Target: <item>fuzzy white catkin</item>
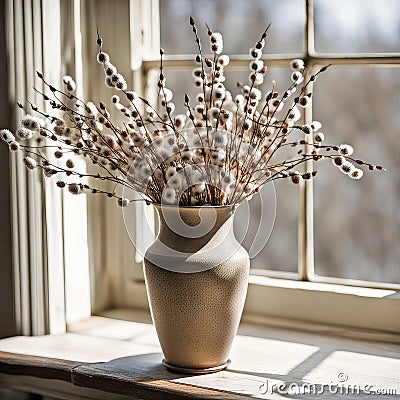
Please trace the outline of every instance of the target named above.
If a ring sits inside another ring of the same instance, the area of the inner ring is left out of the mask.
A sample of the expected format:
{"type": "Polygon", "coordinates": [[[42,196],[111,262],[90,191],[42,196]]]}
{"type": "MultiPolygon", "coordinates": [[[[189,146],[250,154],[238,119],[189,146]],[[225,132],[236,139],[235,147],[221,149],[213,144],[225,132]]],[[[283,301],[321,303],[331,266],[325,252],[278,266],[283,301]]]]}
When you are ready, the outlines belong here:
{"type": "Polygon", "coordinates": [[[117,73],[117,68],[112,64],[108,62],[109,63],[104,63],[104,70],[105,74],[107,77],[111,77],[113,75],[117,73]]]}
{"type": "Polygon", "coordinates": [[[225,67],[226,66],[229,64],[230,60],[229,56],[227,55],[221,55],[218,60],[218,63],[225,67]]]}
{"type": "Polygon", "coordinates": [[[108,75],[105,79],[105,85],[110,88],[113,88],[115,86],[112,80],[108,75]]]}
{"type": "Polygon", "coordinates": [[[118,80],[115,85],[116,89],[119,90],[126,90],[127,88],[127,83],[125,79],[121,74],[117,74],[118,80]]]}
{"type": "Polygon", "coordinates": [[[249,77],[249,82],[253,83],[254,86],[258,86],[263,84],[262,83],[264,82],[264,76],[260,73],[254,74],[256,73],[251,73],[249,77]]]}
{"type": "Polygon", "coordinates": [[[295,71],[299,71],[303,69],[304,69],[304,61],[300,59],[293,59],[290,64],[292,69],[295,71]]]}
{"type": "Polygon", "coordinates": [[[37,161],[32,158],[28,156],[25,156],[23,160],[25,164],[26,167],[31,170],[35,169],[37,166],[37,161]]]}
{"type": "Polygon", "coordinates": [[[262,50],[260,49],[258,49],[254,47],[251,47],[249,51],[249,55],[255,59],[259,59],[262,55],[262,50]]]}
{"type": "Polygon", "coordinates": [[[180,173],[176,173],[169,179],[168,180],[168,186],[175,188],[179,188],[182,182],[182,176],[180,173]]]}
{"type": "Polygon", "coordinates": [[[162,201],[167,204],[174,204],[176,201],[176,194],[175,189],[167,187],[164,191],[162,197],[162,201]]]}
{"type": "Polygon", "coordinates": [[[200,103],[204,102],[204,95],[201,91],[201,93],[198,93],[196,96],[196,100],[199,104],[200,103]]]}
{"type": "Polygon", "coordinates": [[[258,72],[264,67],[264,62],[262,60],[258,59],[259,60],[254,60],[250,62],[249,66],[250,70],[258,72]]]}
{"type": "Polygon", "coordinates": [[[308,96],[304,96],[299,99],[299,103],[298,103],[301,107],[305,108],[306,107],[310,104],[311,101],[309,97],[308,96]]]}
{"type": "Polygon", "coordinates": [[[68,75],[67,75],[63,77],[62,80],[65,85],[68,92],[74,92],[76,89],[76,84],[72,77],[68,75]]]}
{"type": "Polygon", "coordinates": [[[97,55],[97,61],[100,63],[104,64],[109,63],[110,59],[109,55],[106,53],[102,51],[100,51],[97,55]]]}
{"type": "Polygon", "coordinates": [[[202,68],[198,67],[197,67],[193,69],[192,74],[192,75],[194,78],[199,77],[201,78],[202,72],[202,68]]]}
{"type": "Polygon", "coordinates": [[[160,95],[161,99],[167,102],[168,103],[172,100],[173,96],[173,92],[169,89],[168,88],[164,88],[164,89],[160,91],[160,95]]]}
{"type": "Polygon", "coordinates": [[[244,101],[244,96],[240,94],[238,94],[235,98],[235,100],[236,104],[241,105],[243,105],[245,100],[244,101]]]}
{"type": "Polygon", "coordinates": [[[68,185],[68,191],[72,194],[77,195],[82,193],[82,188],[80,184],[74,183],[72,183],[68,185]]]}
{"type": "Polygon", "coordinates": [[[361,169],[357,169],[357,168],[350,174],[349,175],[352,179],[356,179],[357,180],[362,178],[364,173],[361,169]]]}
{"type": "Polygon", "coordinates": [[[186,119],[185,115],[181,114],[175,117],[174,124],[177,129],[182,129],[184,127],[186,120],[186,119]]]}
{"type": "Polygon", "coordinates": [[[21,148],[20,147],[19,143],[15,141],[11,141],[10,143],[9,141],[9,147],[10,151],[17,151],[21,148]]]}
{"type": "Polygon", "coordinates": [[[258,101],[261,99],[262,95],[261,91],[259,89],[253,88],[249,94],[250,99],[258,101]]]}
{"type": "Polygon", "coordinates": [[[217,147],[221,147],[221,148],[226,146],[228,142],[228,137],[226,133],[224,132],[216,132],[215,135],[214,140],[216,148],[217,147]]]}
{"type": "Polygon", "coordinates": [[[325,140],[325,136],[324,133],[320,132],[317,132],[315,136],[315,140],[316,142],[320,142],[320,143],[324,141],[325,140]]]}
{"type": "Polygon", "coordinates": [[[33,131],[29,129],[22,127],[20,127],[16,132],[16,137],[21,140],[27,140],[31,139],[33,135],[33,131]]]}
{"type": "Polygon", "coordinates": [[[321,129],[322,125],[319,121],[313,121],[310,125],[313,131],[316,132],[320,129],[321,129]]]}
{"type": "Polygon", "coordinates": [[[68,84],[71,81],[73,81],[73,78],[71,77],[72,76],[66,75],[62,77],[62,80],[64,84],[68,84]]]}
{"type": "Polygon", "coordinates": [[[174,167],[170,167],[167,169],[165,174],[167,179],[169,179],[176,174],[176,168],[174,167]]]}
{"type": "Polygon", "coordinates": [[[210,45],[211,51],[217,53],[215,54],[219,54],[222,52],[223,48],[223,41],[222,34],[218,32],[215,32],[211,35],[210,40],[210,45]]]}
{"type": "Polygon", "coordinates": [[[200,87],[203,85],[203,80],[200,78],[195,78],[194,81],[195,86],[200,87]]]}
{"type": "Polygon", "coordinates": [[[304,79],[302,73],[298,71],[294,71],[291,76],[292,81],[298,84],[302,82],[304,79]]]}
{"type": "Polygon", "coordinates": [[[340,168],[342,172],[349,175],[353,173],[355,169],[355,166],[351,163],[347,161],[346,161],[338,168],[340,168]]]}
{"type": "Polygon", "coordinates": [[[125,198],[119,198],[117,202],[119,206],[123,208],[128,206],[129,204],[129,200],[125,198]]]}
{"type": "Polygon", "coordinates": [[[349,156],[353,154],[354,150],[352,146],[347,144],[341,144],[339,147],[339,149],[340,153],[344,155],[349,156]]]}
{"type": "Polygon", "coordinates": [[[13,141],[15,141],[15,138],[13,134],[7,129],[4,129],[0,130],[0,136],[3,141],[8,144],[13,141]]]}
{"type": "Polygon", "coordinates": [[[94,115],[92,116],[96,116],[98,114],[98,110],[95,104],[94,103],[89,101],[89,102],[86,103],[86,109],[88,113],[94,115]]]}
{"type": "Polygon", "coordinates": [[[171,102],[168,103],[166,108],[168,113],[171,114],[173,114],[175,110],[175,104],[171,102]]]}
{"type": "Polygon", "coordinates": [[[28,114],[22,118],[21,121],[21,125],[25,128],[29,129],[29,130],[37,132],[40,130],[42,123],[42,121],[38,118],[32,116],[28,114]]]}
{"type": "Polygon", "coordinates": [[[341,156],[337,156],[332,159],[333,164],[338,167],[339,167],[345,162],[345,158],[341,156]]]}

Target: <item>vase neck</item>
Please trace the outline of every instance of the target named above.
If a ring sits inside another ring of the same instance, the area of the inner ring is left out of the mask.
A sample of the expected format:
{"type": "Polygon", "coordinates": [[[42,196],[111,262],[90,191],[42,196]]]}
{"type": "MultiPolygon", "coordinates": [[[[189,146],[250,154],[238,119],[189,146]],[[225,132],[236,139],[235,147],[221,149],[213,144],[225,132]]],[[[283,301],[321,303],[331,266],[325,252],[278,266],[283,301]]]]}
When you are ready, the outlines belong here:
{"type": "Polygon", "coordinates": [[[160,229],[158,239],[167,246],[173,248],[185,247],[186,250],[189,246],[194,253],[208,245],[217,246],[225,240],[233,236],[233,219],[234,209],[230,207],[173,207],[169,206],[165,207],[156,206],[160,219],[160,229]]]}

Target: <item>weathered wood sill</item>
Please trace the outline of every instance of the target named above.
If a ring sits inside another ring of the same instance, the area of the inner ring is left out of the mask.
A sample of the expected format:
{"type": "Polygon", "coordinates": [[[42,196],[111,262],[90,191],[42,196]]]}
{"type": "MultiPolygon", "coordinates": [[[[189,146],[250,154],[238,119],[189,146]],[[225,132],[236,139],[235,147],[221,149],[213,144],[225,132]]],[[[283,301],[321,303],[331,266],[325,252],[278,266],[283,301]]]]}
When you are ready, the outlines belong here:
{"type": "MultiPolygon", "coordinates": [[[[17,337],[0,340],[0,387],[10,388],[32,393],[36,393],[59,399],[150,399],[208,399],[283,398],[277,391],[266,396],[260,392],[260,385],[297,382],[314,384],[318,387],[332,383],[338,383],[338,374],[345,373],[349,384],[369,384],[379,388],[393,389],[400,394],[400,345],[342,338],[322,333],[309,333],[243,324],[235,341],[231,357],[233,362],[227,370],[203,376],[192,376],[169,372],[160,364],[162,356],[153,327],[146,319],[139,318],[134,322],[102,317],[93,317],[89,320],[71,327],[70,332],[59,336],[17,337]]],[[[373,398],[367,393],[362,393],[353,398],[373,398]]],[[[324,398],[335,397],[325,392],[324,398]]]]}

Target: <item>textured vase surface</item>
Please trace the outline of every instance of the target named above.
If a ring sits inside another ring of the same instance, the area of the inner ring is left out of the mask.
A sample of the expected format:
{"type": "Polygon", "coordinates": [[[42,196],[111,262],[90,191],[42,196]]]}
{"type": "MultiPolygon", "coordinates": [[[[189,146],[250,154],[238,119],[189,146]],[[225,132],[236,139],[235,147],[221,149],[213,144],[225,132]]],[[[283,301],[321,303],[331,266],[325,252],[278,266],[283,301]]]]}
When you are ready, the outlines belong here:
{"type": "Polygon", "coordinates": [[[160,219],[160,230],[157,239],[147,251],[144,258],[145,277],[152,316],[164,355],[166,363],[170,366],[189,369],[207,369],[219,367],[227,362],[232,342],[237,331],[243,309],[247,289],[249,269],[249,258],[247,252],[237,241],[233,233],[233,218],[234,210],[230,207],[194,207],[156,206],[160,219]]]}

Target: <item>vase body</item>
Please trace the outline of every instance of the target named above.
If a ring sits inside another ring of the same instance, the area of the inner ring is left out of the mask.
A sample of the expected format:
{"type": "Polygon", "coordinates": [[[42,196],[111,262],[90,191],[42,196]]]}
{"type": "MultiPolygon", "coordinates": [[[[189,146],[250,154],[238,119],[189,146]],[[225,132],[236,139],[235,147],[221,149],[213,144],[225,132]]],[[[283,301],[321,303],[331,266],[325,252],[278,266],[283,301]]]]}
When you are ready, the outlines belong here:
{"type": "Polygon", "coordinates": [[[153,320],[164,355],[166,365],[171,368],[202,371],[216,368],[226,365],[233,340],[238,328],[247,291],[249,268],[249,258],[247,252],[236,240],[233,233],[233,209],[229,207],[156,207],[160,218],[160,230],[157,239],[147,251],[144,258],[144,265],[146,285],[153,320]]]}

